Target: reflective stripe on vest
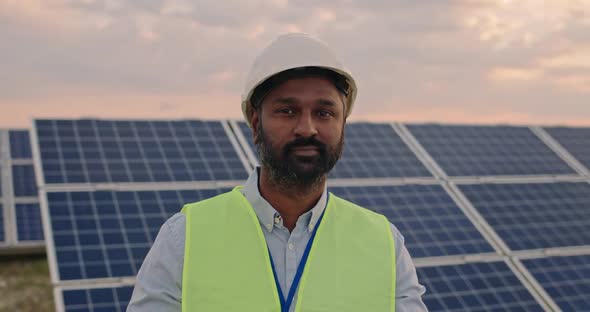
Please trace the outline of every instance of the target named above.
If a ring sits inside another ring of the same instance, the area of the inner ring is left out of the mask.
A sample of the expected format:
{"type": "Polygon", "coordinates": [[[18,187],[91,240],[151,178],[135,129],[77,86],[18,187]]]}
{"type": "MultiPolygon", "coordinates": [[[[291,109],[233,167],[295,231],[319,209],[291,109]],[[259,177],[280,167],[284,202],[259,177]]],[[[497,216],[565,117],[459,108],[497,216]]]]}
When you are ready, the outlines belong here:
{"type": "MultiPolygon", "coordinates": [[[[264,235],[256,214],[241,192],[237,188],[232,191],[200,202],[186,205],[182,211],[186,216],[186,236],[182,288],[182,311],[233,312],[281,312],[281,306],[264,235]]],[[[295,312],[395,311],[395,250],[389,223],[385,217],[362,208],[330,194],[324,217],[319,227],[306,264],[295,301],[295,312]]]]}

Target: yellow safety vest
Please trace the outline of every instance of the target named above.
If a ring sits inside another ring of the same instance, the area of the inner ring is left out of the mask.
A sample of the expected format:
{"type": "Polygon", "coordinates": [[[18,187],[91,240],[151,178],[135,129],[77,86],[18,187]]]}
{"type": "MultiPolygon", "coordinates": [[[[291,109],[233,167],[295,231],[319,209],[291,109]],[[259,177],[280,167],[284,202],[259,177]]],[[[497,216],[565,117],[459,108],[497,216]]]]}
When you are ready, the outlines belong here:
{"type": "MultiPolygon", "coordinates": [[[[238,189],[199,202],[185,205],[182,210],[186,217],[186,236],[182,288],[182,312],[188,312],[281,312],[281,305],[266,243],[260,224],[252,207],[238,189]]],[[[385,217],[330,194],[327,206],[311,247],[294,302],[296,312],[326,312],[367,311],[376,312],[395,311],[395,249],[389,223],[385,217]]]]}

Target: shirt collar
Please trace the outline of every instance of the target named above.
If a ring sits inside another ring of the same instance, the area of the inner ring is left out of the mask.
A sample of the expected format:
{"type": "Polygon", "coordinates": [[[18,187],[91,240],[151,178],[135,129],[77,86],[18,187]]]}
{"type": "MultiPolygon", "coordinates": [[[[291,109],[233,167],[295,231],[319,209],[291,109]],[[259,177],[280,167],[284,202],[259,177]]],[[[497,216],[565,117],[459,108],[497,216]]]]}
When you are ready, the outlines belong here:
{"type": "MultiPolygon", "coordinates": [[[[280,214],[276,210],[269,202],[264,199],[260,193],[258,185],[260,167],[256,167],[252,172],[241,190],[240,190],[253,208],[260,222],[267,231],[272,232],[275,222],[275,218],[280,218],[280,214]]],[[[319,218],[323,212],[326,206],[328,198],[327,193],[327,189],[325,186],[321,196],[321,197],[312,209],[301,216],[297,223],[300,224],[300,221],[307,221],[306,225],[308,232],[312,231],[319,218]]]]}

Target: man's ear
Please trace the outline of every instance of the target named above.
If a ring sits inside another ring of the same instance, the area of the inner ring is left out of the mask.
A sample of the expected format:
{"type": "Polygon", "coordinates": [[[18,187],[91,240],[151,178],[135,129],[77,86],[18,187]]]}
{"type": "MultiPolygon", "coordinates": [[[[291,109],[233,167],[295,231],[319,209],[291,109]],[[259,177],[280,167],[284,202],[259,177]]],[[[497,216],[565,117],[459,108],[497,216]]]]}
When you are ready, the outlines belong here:
{"type": "Polygon", "coordinates": [[[249,113],[251,129],[252,130],[254,143],[257,144],[258,137],[259,133],[258,133],[260,118],[260,109],[256,109],[251,106],[253,105],[249,105],[249,113]]]}

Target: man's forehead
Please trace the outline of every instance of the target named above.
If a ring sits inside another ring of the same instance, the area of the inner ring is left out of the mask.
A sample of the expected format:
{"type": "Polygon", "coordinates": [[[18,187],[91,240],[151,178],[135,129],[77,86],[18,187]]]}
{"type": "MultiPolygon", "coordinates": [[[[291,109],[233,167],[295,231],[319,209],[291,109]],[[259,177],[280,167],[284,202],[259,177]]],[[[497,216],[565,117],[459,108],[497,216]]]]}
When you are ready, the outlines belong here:
{"type": "Polygon", "coordinates": [[[301,78],[291,79],[284,82],[269,92],[266,98],[263,102],[269,101],[274,102],[295,103],[299,101],[304,97],[308,97],[320,104],[327,105],[333,105],[340,102],[345,103],[343,94],[341,94],[329,80],[321,77],[305,77],[301,78]]]}

